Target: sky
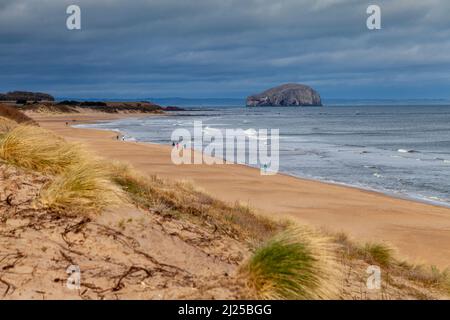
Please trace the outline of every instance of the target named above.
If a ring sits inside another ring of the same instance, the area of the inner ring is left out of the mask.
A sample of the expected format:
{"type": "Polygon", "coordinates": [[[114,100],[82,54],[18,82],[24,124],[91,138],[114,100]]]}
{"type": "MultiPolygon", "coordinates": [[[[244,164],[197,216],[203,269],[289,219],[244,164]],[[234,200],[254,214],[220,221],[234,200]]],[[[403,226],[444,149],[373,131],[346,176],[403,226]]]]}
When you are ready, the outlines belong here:
{"type": "Polygon", "coordinates": [[[44,91],[57,97],[90,98],[145,98],[149,97],[224,98],[242,98],[279,84],[294,82],[306,84],[318,90],[323,98],[367,99],[450,98],[450,0],[166,0],[0,0],[0,92],[15,90],[44,91]],[[66,26],[66,8],[73,3],[81,8],[81,30],[68,30],[66,26]],[[369,30],[366,25],[368,15],[365,9],[372,4],[380,5],[382,30],[369,30]]]}

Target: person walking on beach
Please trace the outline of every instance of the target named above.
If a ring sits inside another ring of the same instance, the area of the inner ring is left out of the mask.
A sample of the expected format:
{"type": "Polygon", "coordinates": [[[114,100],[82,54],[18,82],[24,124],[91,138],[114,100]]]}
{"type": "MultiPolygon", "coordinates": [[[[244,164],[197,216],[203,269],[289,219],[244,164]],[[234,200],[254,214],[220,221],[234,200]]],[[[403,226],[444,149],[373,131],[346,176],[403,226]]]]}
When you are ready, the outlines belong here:
{"type": "Polygon", "coordinates": [[[175,147],[175,142],[172,142],[172,147],[175,147]]]}
{"type": "Polygon", "coordinates": [[[267,166],[266,162],[263,166],[263,169],[264,173],[267,173],[267,166]]]}
{"type": "Polygon", "coordinates": [[[118,141],[120,138],[120,136],[118,134],[116,138],[118,141]]]}

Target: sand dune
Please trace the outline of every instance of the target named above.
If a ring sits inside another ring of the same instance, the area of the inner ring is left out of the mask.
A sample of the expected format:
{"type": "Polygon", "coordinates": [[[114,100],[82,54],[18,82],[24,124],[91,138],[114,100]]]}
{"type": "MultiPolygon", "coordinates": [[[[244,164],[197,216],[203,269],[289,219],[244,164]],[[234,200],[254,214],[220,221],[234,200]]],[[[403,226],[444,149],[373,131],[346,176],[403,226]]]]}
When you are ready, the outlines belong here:
{"type": "Polygon", "coordinates": [[[274,176],[261,176],[258,170],[239,165],[186,165],[176,166],[171,163],[170,156],[171,146],[116,141],[116,133],[106,131],[72,128],[65,123],[73,123],[99,121],[121,117],[122,115],[92,114],[60,115],[31,115],[39,122],[41,126],[55,131],[69,140],[82,142],[88,147],[102,156],[127,162],[144,172],[175,180],[189,180],[213,196],[229,202],[241,201],[257,209],[262,213],[277,217],[290,217],[302,223],[324,228],[329,230],[346,232],[356,240],[387,242],[397,248],[399,256],[406,258],[413,262],[432,264],[442,267],[450,266],[450,209],[408,200],[398,199],[381,194],[357,189],[301,179],[279,174],[274,176]]]}

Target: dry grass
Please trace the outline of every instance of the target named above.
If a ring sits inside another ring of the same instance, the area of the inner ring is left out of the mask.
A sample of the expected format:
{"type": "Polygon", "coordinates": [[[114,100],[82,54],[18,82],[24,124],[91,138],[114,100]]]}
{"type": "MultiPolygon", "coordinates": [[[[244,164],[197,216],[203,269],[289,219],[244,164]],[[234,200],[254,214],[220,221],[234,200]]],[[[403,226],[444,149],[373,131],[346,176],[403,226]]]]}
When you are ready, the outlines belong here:
{"type": "Polygon", "coordinates": [[[45,173],[55,174],[61,173],[71,166],[80,162],[86,155],[79,146],[68,142],[49,131],[36,126],[20,125],[5,134],[0,141],[0,158],[10,163],[23,168],[45,173]]]}
{"type": "Polygon", "coordinates": [[[397,275],[398,274],[407,279],[428,287],[442,290],[448,294],[450,294],[450,269],[441,270],[435,266],[413,265],[406,262],[399,262],[398,265],[397,275]]]}
{"type": "Polygon", "coordinates": [[[393,252],[392,248],[385,244],[379,243],[368,243],[363,247],[361,249],[365,260],[370,263],[378,265],[382,267],[387,267],[391,266],[394,260],[393,256],[393,252]]]}
{"type": "Polygon", "coordinates": [[[369,264],[377,265],[383,268],[384,272],[397,276],[403,279],[413,281],[422,287],[436,289],[450,295],[450,269],[440,270],[436,266],[414,265],[404,261],[399,261],[396,257],[393,248],[388,245],[380,243],[368,243],[361,245],[349,239],[347,235],[343,233],[339,233],[334,235],[333,241],[339,246],[339,251],[346,259],[355,260],[362,260],[369,264]]]}
{"type": "Polygon", "coordinates": [[[339,246],[340,252],[350,259],[360,259],[370,264],[374,264],[384,268],[390,267],[396,264],[396,261],[394,255],[394,251],[389,245],[382,243],[376,243],[372,242],[361,245],[351,241],[345,233],[338,233],[334,235],[333,240],[339,246]]]}
{"type": "Polygon", "coordinates": [[[109,179],[109,173],[103,168],[101,164],[93,161],[85,161],[73,165],[57,177],[45,187],[40,196],[40,203],[46,208],[67,214],[97,214],[107,207],[111,207],[120,203],[122,196],[121,192],[109,179]]]}
{"type": "Polygon", "coordinates": [[[214,229],[237,239],[249,240],[255,243],[259,243],[283,229],[284,225],[255,214],[247,207],[237,204],[230,206],[203,193],[194,189],[190,184],[182,182],[176,183],[170,183],[156,177],[147,177],[140,175],[126,165],[120,164],[114,164],[111,168],[111,178],[122,188],[126,191],[132,203],[139,207],[165,216],[178,218],[183,217],[200,224],[209,226],[214,229]]]}
{"type": "Polygon", "coordinates": [[[118,204],[121,193],[119,189],[110,179],[110,174],[98,160],[77,144],[69,143],[47,130],[39,127],[24,125],[20,125],[7,132],[0,140],[0,158],[11,164],[52,176],[51,182],[46,185],[41,193],[39,204],[49,209],[63,213],[79,214],[98,213],[108,206],[118,204]]]}
{"type": "Polygon", "coordinates": [[[25,124],[35,124],[34,120],[33,120],[22,112],[13,107],[2,104],[0,104],[0,117],[6,118],[15,121],[16,123],[25,124]]]}
{"type": "Polygon", "coordinates": [[[14,129],[18,124],[14,121],[7,118],[3,117],[0,116],[0,137],[14,129]]]}
{"type": "Polygon", "coordinates": [[[336,282],[338,278],[337,273],[339,272],[335,261],[333,250],[328,240],[304,228],[289,229],[276,236],[260,247],[241,269],[242,274],[252,295],[264,299],[328,299],[337,297],[338,287],[336,282]]]}

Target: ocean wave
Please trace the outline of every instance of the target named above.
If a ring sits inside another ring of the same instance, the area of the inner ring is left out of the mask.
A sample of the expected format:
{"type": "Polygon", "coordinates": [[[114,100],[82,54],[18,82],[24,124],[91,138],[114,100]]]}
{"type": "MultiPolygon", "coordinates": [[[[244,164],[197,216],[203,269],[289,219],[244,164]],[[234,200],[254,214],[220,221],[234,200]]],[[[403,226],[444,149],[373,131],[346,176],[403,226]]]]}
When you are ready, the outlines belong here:
{"type": "Polygon", "coordinates": [[[203,131],[206,134],[212,134],[212,135],[216,134],[220,134],[223,132],[219,129],[218,129],[210,127],[208,127],[208,126],[204,128],[203,131]]]}
{"type": "Polygon", "coordinates": [[[349,144],[345,144],[342,146],[348,147],[363,148],[367,147],[364,145],[349,144]]]}
{"type": "Polygon", "coordinates": [[[448,207],[450,207],[450,202],[446,199],[441,198],[436,196],[425,196],[421,194],[415,194],[417,195],[411,194],[410,196],[415,199],[429,203],[443,206],[448,207]]]}
{"type": "Polygon", "coordinates": [[[248,129],[244,131],[245,135],[250,139],[255,139],[259,141],[266,141],[268,140],[268,136],[263,137],[259,136],[258,132],[254,129],[248,129]]]}
{"type": "Polygon", "coordinates": [[[397,152],[402,153],[419,153],[419,151],[412,149],[398,149],[397,152]]]}
{"type": "Polygon", "coordinates": [[[383,176],[381,174],[377,173],[373,173],[373,176],[378,178],[382,178],[383,176]]]}
{"type": "Polygon", "coordinates": [[[257,131],[254,129],[248,129],[243,132],[248,136],[255,136],[257,135],[257,131]]]}

